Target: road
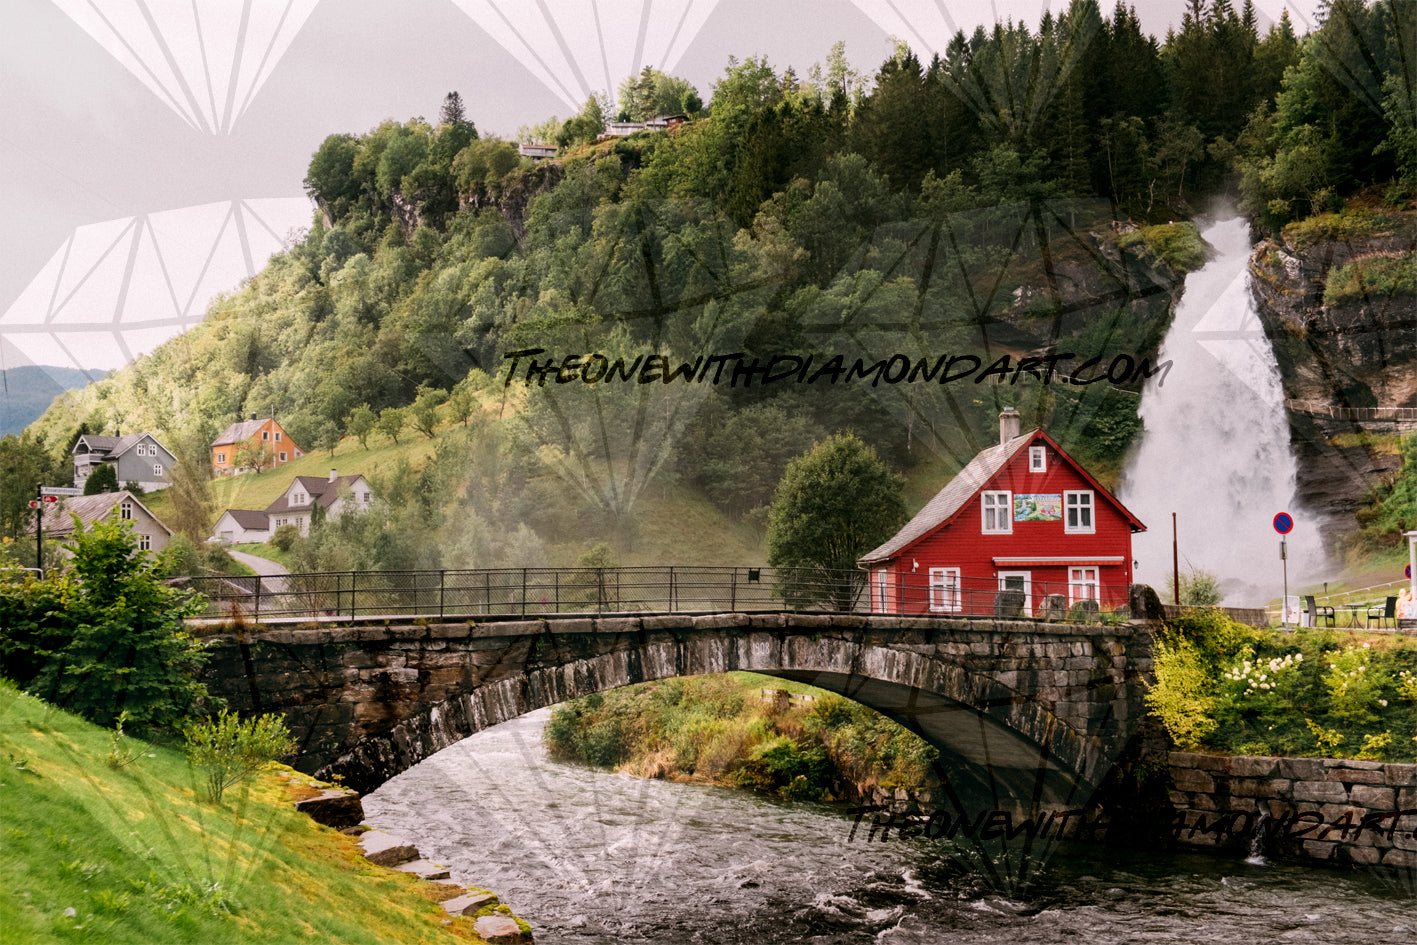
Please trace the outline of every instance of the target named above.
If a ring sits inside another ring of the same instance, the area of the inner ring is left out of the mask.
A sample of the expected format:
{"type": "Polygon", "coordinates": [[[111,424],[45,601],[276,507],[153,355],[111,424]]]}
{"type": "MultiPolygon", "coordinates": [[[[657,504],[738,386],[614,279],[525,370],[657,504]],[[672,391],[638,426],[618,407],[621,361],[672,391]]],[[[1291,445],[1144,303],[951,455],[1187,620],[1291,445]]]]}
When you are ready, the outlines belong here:
{"type": "Polygon", "coordinates": [[[227,552],[237,561],[251,568],[260,576],[281,576],[289,574],[288,570],[278,563],[265,558],[233,550],[227,552]]]}

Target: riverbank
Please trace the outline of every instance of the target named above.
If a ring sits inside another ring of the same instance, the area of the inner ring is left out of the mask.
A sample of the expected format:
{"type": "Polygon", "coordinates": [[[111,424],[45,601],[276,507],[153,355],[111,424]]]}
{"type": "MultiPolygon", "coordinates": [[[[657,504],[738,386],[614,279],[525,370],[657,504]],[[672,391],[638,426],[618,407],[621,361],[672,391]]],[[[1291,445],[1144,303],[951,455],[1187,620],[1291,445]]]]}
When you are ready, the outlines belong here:
{"type": "Polygon", "coordinates": [[[115,743],[112,734],[0,683],[0,844],[0,943],[95,942],[111,943],[224,942],[468,943],[478,941],[471,917],[450,917],[440,904],[446,890],[407,874],[370,865],[354,838],[319,824],[293,807],[306,779],[269,771],[229,791],[221,807],[199,799],[200,775],[189,768],[182,750],[126,739],[115,743]]]}
{"type": "Polygon", "coordinates": [[[898,793],[928,799],[939,784],[932,767],[939,754],[917,735],[862,705],[812,686],[742,671],[717,676],[668,679],[578,698],[554,708],[543,737],[551,758],[590,764],[641,777],[732,787],[747,787],[792,800],[860,802],[898,793]]]}

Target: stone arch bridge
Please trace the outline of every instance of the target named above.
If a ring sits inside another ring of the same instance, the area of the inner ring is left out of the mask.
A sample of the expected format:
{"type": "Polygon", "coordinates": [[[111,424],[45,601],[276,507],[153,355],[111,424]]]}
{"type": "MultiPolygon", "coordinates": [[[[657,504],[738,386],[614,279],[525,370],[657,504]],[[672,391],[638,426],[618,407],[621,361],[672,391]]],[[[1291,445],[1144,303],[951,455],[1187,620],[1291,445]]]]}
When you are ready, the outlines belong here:
{"type": "Polygon", "coordinates": [[[1006,796],[1036,805],[1080,807],[1104,778],[1143,715],[1141,699],[1152,666],[1149,624],[1077,625],[1020,621],[775,612],[574,616],[450,622],[346,618],[329,622],[212,627],[205,683],[240,713],[280,712],[301,743],[295,767],[325,777],[337,775],[361,794],[476,731],[572,698],[649,680],[741,670],[809,683],[856,700],[908,726],[938,749],[953,792],[996,805],[1006,796]]]}

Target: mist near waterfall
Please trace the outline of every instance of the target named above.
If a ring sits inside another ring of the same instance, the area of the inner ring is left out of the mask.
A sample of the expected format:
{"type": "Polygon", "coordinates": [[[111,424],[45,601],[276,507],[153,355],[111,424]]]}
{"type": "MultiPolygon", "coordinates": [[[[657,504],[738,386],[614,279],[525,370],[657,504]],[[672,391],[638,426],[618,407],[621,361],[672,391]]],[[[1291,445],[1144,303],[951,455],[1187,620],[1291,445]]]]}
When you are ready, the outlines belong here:
{"type": "Polygon", "coordinates": [[[1272,526],[1276,513],[1288,512],[1296,523],[1287,537],[1288,590],[1326,578],[1326,562],[1316,516],[1306,513],[1296,498],[1296,469],[1277,364],[1258,317],[1248,285],[1247,261],[1252,249],[1246,222],[1239,217],[1206,223],[1201,235],[1216,252],[1204,267],[1188,276],[1173,324],[1160,348],[1159,362],[1174,361],[1173,370],[1148,381],[1139,406],[1145,432],[1125,469],[1118,497],[1149,529],[1133,537],[1137,581],[1152,585],[1162,596],[1172,569],[1172,512],[1176,513],[1181,573],[1196,567],[1216,574],[1228,606],[1259,606],[1280,596],[1284,581],[1279,535],[1272,526]]]}

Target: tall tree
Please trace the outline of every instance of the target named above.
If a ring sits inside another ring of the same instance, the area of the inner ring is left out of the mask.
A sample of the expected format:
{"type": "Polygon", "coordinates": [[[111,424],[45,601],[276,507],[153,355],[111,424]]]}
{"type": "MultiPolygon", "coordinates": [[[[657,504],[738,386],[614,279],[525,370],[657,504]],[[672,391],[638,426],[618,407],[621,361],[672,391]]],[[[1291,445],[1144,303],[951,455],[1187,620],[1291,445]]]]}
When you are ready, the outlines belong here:
{"type": "Polygon", "coordinates": [[[834,435],[789,463],[768,512],[768,564],[785,572],[783,590],[792,602],[829,601],[840,609],[849,609],[864,582],[864,573],[856,570],[856,559],[890,538],[906,520],[901,478],[889,470],[872,449],[851,433],[834,435]]]}

